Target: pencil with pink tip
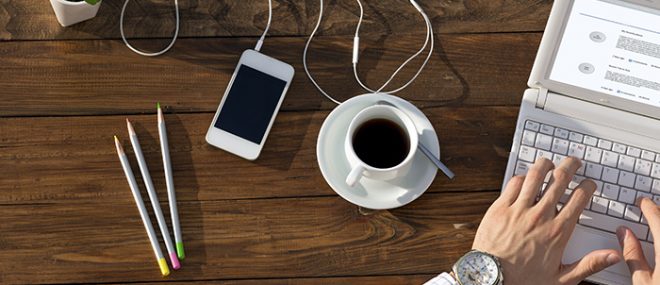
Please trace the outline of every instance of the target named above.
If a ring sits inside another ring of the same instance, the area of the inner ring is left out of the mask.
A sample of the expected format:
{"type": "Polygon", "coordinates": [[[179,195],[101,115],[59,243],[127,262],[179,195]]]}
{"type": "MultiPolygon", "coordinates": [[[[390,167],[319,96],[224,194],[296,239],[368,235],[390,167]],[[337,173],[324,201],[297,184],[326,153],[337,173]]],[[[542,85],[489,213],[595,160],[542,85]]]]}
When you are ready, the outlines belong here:
{"type": "Polygon", "coordinates": [[[130,121],[126,119],[128,129],[130,137],[130,140],[134,150],[142,176],[144,182],[150,199],[151,204],[163,237],[170,259],[173,269],[179,269],[180,265],[176,251],[173,245],[167,225],[165,221],[153,183],[137,136],[130,121]]]}
{"type": "Polygon", "coordinates": [[[169,150],[168,138],[167,133],[166,126],[162,110],[159,103],[157,104],[158,128],[164,169],[168,194],[168,202],[169,202],[172,225],[178,258],[182,261],[185,257],[180,224],[177,206],[176,197],[173,179],[173,175],[169,150]]]}
{"type": "Polygon", "coordinates": [[[161,250],[157,237],[140,193],[139,188],[126,155],[121,144],[116,136],[114,138],[117,152],[123,169],[138,209],[153,250],[159,265],[162,275],[166,276],[170,274],[169,268],[161,250]]]}

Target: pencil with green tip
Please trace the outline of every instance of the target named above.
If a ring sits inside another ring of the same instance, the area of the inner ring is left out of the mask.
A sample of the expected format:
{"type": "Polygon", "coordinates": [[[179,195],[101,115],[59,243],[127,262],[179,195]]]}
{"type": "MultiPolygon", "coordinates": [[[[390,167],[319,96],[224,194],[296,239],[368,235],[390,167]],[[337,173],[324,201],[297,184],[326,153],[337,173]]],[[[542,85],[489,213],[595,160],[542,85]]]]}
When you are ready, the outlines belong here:
{"type": "Polygon", "coordinates": [[[169,233],[168,227],[164,218],[155,189],[138,139],[133,127],[128,119],[126,119],[130,140],[134,150],[142,176],[155,215],[172,265],[172,268],[176,270],[180,268],[180,264],[169,233]]]}
{"type": "Polygon", "coordinates": [[[181,260],[185,258],[184,247],[183,248],[182,236],[179,219],[176,198],[175,187],[174,189],[173,174],[171,164],[166,126],[163,114],[159,103],[157,103],[158,123],[159,136],[166,182],[171,217],[175,240],[177,254],[179,259],[181,260]]]}
{"type": "Polygon", "coordinates": [[[162,275],[165,276],[169,275],[170,271],[165,258],[162,252],[155,232],[142,198],[136,181],[127,157],[120,142],[116,136],[114,138],[117,152],[123,169],[141,217],[153,250],[158,262],[162,275]]]}

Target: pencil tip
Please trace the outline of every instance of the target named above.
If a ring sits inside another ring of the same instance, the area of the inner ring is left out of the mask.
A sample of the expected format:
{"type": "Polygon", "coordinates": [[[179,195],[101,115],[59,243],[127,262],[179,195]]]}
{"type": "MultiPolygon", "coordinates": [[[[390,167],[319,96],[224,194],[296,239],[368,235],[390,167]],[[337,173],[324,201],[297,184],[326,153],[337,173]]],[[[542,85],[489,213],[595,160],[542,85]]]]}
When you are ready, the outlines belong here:
{"type": "Polygon", "coordinates": [[[117,136],[115,134],[114,138],[116,147],[118,153],[121,154],[123,153],[123,148],[117,136]]]}
{"type": "Polygon", "coordinates": [[[126,121],[127,123],[127,127],[130,135],[133,135],[135,132],[131,123],[127,117],[126,121]]]}
{"type": "Polygon", "coordinates": [[[158,101],[157,106],[157,116],[159,125],[161,122],[162,124],[163,118],[163,112],[160,106],[160,104],[158,101]]]}

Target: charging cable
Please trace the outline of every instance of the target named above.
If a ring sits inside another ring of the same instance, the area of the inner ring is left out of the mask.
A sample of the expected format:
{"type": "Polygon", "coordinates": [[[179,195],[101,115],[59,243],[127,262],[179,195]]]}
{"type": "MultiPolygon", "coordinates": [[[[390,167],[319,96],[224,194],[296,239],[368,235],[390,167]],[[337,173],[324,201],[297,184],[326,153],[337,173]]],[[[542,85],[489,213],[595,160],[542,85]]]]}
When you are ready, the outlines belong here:
{"type": "MultiPolygon", "coordinates": [[[[123,26],[125,10],[130,0],[126,0],[122,8],[120,15],[120,31],[122,39],[125,44],[129,49],[138,54],[144,56],[152,57],[161,55],[170,50],[175,43],[178,37],[180,22],[179,9],[178,0],[175,0],[176,24],[174,35],[169,45],[161,51],[152,53],[142,51],[132,46],[128,41],[125,35],[123,26]]],[[[264,40],[270,27],[272,18],[272,0],[269,0],[269,13],[267,25],[262,35],[258,41],[255,47],[255,51],[260,51],[264,40]]]]}
{"type": "MultiPolygon", "coordinates": [[[[427,32],[424,44],[419,50],[400,65],[383,85],[379,88],[374,90],[366,86],[360,79],[357,72],[357,64],[359,60],[359,32],[363,19],[363,7],[360,0],[356,0],[360,9],[360,17],[356,29],[354,39],[352,59],[354,77],[361,87],[371,93],[377,93],[379,92],[391,94],[401,91],[410,85],[418,76],[425,67],[430,59],[434,48],[434,42],[432,25],[430,20],[427,15],[415,0],[410,0],[410,2],[421,15],[425,22],[427,32]],[[420,67],[410,80],[401,86],[395,89],[387,91],[383,91],[406,65],[425,51],[430,41],[430,46],[429,51],[424,61],[420,67]]],[[[319,0],[320,4],[319,13],[319,17],[316,25],[306,43],[303,53],[303,67],[308,77],[313,84],[319,91],[323,95],[328,99],[337,104],[342,103],[335,99],[322,89],[312,76],[308,69],[307,62],[307,52],[312,40],[320,26],[323,15],[323,0],[319,0]]]]}

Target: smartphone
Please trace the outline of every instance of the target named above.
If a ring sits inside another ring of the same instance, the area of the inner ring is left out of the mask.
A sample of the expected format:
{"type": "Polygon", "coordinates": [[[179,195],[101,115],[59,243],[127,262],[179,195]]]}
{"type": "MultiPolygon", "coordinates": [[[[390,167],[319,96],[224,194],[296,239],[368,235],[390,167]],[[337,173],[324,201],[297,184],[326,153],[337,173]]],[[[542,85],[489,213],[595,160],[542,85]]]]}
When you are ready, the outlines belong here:
{"type": "Polygon", "coordinates": [[[246,50],[241,57],[223,97],[206,136],[206,140],[209,144],[249,160],[254,160],[259,156],[294,75],[294,69],[291,65],[265,55],[253,50],[246,50]]]}

